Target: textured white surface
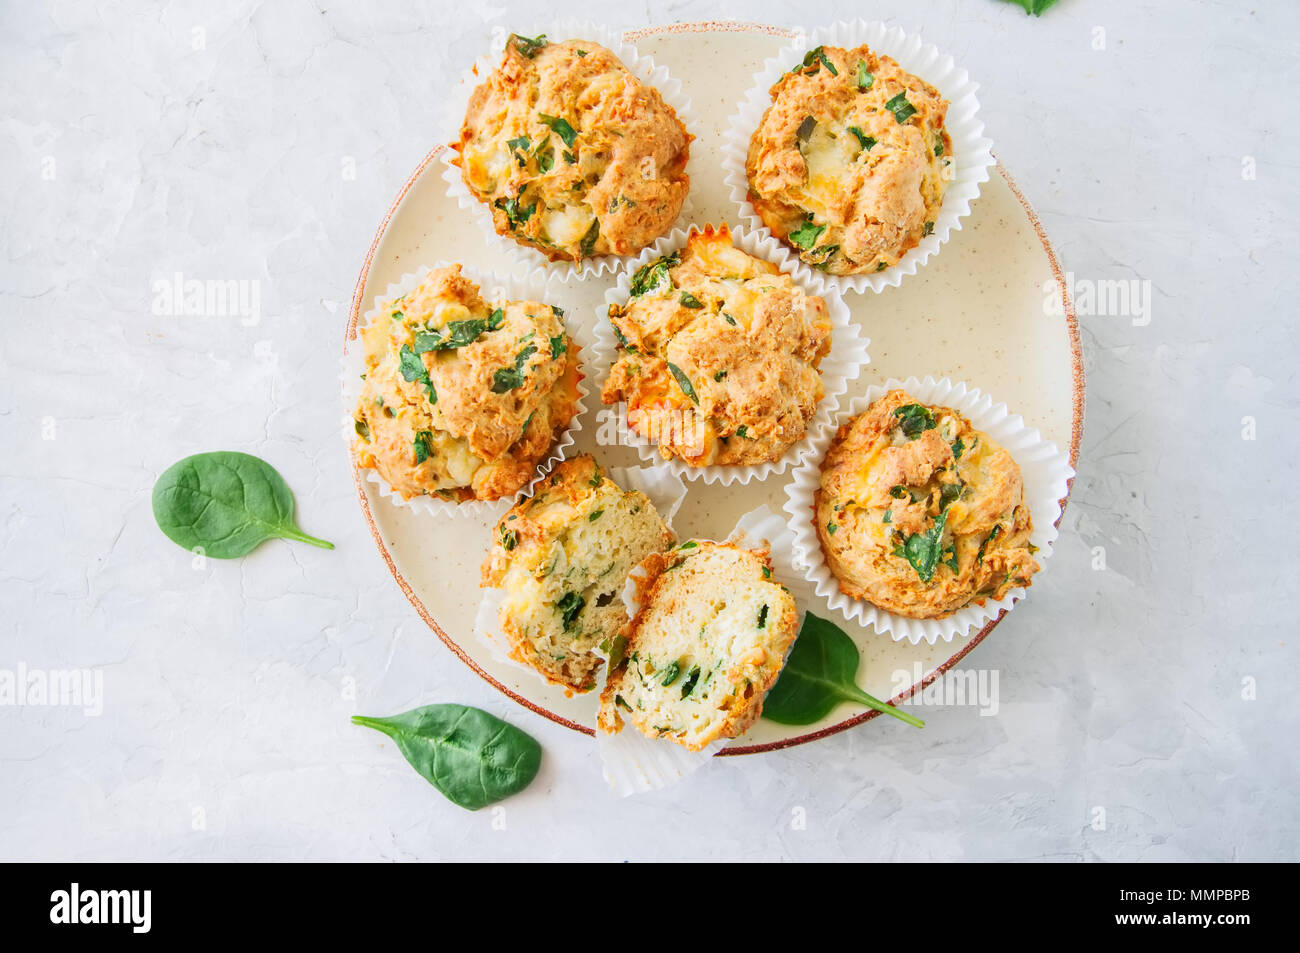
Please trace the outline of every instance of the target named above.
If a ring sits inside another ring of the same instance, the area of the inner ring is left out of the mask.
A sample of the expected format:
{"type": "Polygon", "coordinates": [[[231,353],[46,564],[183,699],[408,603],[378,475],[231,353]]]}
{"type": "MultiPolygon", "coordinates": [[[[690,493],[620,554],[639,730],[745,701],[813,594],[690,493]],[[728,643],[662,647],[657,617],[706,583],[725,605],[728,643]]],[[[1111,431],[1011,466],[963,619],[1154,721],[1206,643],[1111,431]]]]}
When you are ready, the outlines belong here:
{"type": "MultiPolygon", "coordinates": [[[[880,0],[870,15],[922,33],[976,76],[986,130],[1078,278],[1150,280],[1151,320],[1080,316],[1089,374],[1088,417],[1074,493],[1042,588],[965,661],[1001,674],[997,717],[963,706],[924,708],[924,733],[884,719],[816,744],[766,756],[720,759],[683,786],[628,801],[606,796],[591,741],[527,713],[493,691],[428,634],[381,564],[359,512],[337,426],[337,353],[352,285],[379,218],[420,158],[439,119],[438,82],[457,75],[489,29],[545,16],[541,6],[428,7],[401,13],[371,4],[234,3],[217,12],[188,0],[163,7],[56,3],[0,7],[0,436],[0,668],[101,668],[105,710],[0,706],[0,858],[517,859],[1295,859],[1300,838],[1293,687],[1297,556],[1287,525],[1297,417],[1293,307],[1300,137],[1293,97],[1300,9],[1290,4],[1065,0],[1038,21],[993,0],[880,0]],[[155,475],[184,453],[216,447],[243,448],[275,463],[295,489],[303,528],[338,544],[333,554],[276,541],[239,562],[193,566],[154,526],[148,499],[155,475]],[[379,735],[349,725],[351,713],[386,714],[435,700],[474,703],[524,726],[547,750],[539,781],[500,810],[468,814],[440,800],[379,735]],[[260,320],[155,315],[153,281],[172,276],[260,280],[260,320]]],[[[665,4],[654,21],[731,18],[810,26],[843,17],[842,4],[713,1],[665,4]]],[[[618,7],[621,26],[645,26],[648,14],[618,7]]]]}

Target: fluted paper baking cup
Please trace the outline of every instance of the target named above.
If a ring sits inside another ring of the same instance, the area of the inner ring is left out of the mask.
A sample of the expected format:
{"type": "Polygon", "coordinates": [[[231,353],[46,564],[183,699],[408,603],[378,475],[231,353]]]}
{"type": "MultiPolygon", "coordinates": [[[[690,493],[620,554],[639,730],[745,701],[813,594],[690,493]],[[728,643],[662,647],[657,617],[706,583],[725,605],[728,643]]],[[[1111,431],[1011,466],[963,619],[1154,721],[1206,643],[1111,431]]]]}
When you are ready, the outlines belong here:
{"type": "MultiPolygon", "coordinates": [[[[488,206],[473,195],[463,181],[460,168],[452,164],[458,153],[447,147],[441,155],[444,166],[442,176],[448,187],[448,193],[478,224],[489,246],[528,268],[541,268],[549,276],[565,282],[599,276],[618,267],[627,256],[607,255],[588,258],[579,263],[568,261],[553,262],[533,247],[524,245],[498,233],[488,206]]],[[[680,82],[650,57],[639,53],[634,45],[624,41],[622,33],[587,21],[564,19],[536,26],[531,35],[545,34],[550,40],[589,39],[609,49],[642,84],[656,88],[666,103],[673,108],[689,135],[699,138],[701,128],[693,115],[691,101],[680,82]]],[[[493,32],[490,51],[481,56],[448,93],[442,127],[445,142],[457,142],[472,92],[499,66],[510,32],[496,27],[493,32]]],[[[690,189],[675,222],[690,222],[694,208],[690,189]]],[[[686,170],[688,176],[694,176],[698,161],[693,151],[686,170]]]]}
{"type": "MultiPolygon", "coordinates": [[[[775,462],[745,466],[690,466],[677,457],[664,458],[656,444],[633,429],[628,422],[626,405],[616,407],[616,425],[620,440],[636,448],[643,462],[667,467],[680,476],[728,486],[738,481],[742,484],[784,472],[806,450],[818,429],[829,421],[852,380],[856,380],[870,360],[868,346],[870,342],[852,318],[845,302],[834,288],[811,288],[805,277],[796,271],[796,257],[769,233],[762,236],[739,225],[731,231],[733,245],[751,255],[776,265],[807,292],[824,298],[832,324],[832,346],[819,368],[825,392],[803,438],[794,444],[775,462]]],[[[607,312],[611,304],[623,305],[629,300],[632,275],[649,262],[684,247],[691,232],[718,227],[708,224],[676,229],[645,250],[624,268],[615,286],[606,292],[604,303],[597,308],[594,344],[589,365],[597,397],[617,356],[617,342],[607,312]]]]}
{"type": "Polygon", "coordinates": [[[807,580],[814,585],[817,596],[846,618],[888,634],[896,641],[933,643],[968,634],[1011,609],[1026,593],[1026,587],[1015,588],[1000,600],[970,605],[943,619],[914,619],[880,609],[867,601],[846,596],[827,564],[815,526],[814,497],[820,486],[821,466],[839,426],[867,409],[870,404],[892,390],[900,388],[919,403],[951,407],[965,415],[977,429],[1008,451],[1022,471],[1025,503],[1029,506],[1033,524],[1030,540],[1038,549],[1036,559],[1044,568],[1059,534],[1057,525],[1074,473],[1067,455],[990,396],[961,382],[927,376],[922,380],[913,377],[901,382],[895,378],[871,388],[851,402],[836,422],[819,433],[797,467],[787,488],[786,509],[794,535],[795,558],[807,580]]]}
{"type": "MultiPolygon", "coordinates": [[[[385,310],[380,305],[412,291],[428,272],[455,263],[439,261],[403,276],[375,298],[370,308],[358,323],[354,336],[346,342],[340,373],[344,410],[342,432],[352,454],[355,441],[354,414],[361,391],[361,376],[366,368],[364,349],[360,342],[360,332],[385,310]]],[[[481,296],[490,302],[527,300],[555,304],[567,311],[561,298],[564,291],[538,272],[522,277],[485,272],[462,264],[462,273],[479,286],[481,296]]],[[[363,468],[364,479],[375,486],[378,494],[394,505],[433,515],[457,515],[489,518],[508,509],[517,494],[498,500],[457,502],[426,496],[403,499],[374,468],[363,468]]],[[[547,457],[540,462],[533,478],[520,492],[529,492],[555,463],[563,459],[581,428],[588,388],[581,377],[577,384],[578,398],[570,424],[554,442],[547,457]]],[[[577,347],[575,335],[566,320],[566,332],[577,347]]]]}
{"type": "MultiPolygon", "coordinates": [[[[609,735],[597,727],[596,737],[604,778],[614,792],[621,797],[660,789],[682,781],[709,762],[715,754],[734,739],[719,739],[695,753],[672,741],[648,738],[629,723],[620,731],[609,735]]],[[[748,549],[768,549],[775,581],[784,584],[794,597],[798,611],[797,630],[802,628],[806,608],[815,597],[813,586],[796,567],[793,532],[785,518],[764,505],[742,516],[726,541],[748,549]]],[[[623,591],[623,600],[631,618],[640,610],[637,580],[645,580],[645,563],[633,570],[623,591]]]]}
{"type": "Polygon", "coordinates": [[[765,63],[729,123],[724,138],[722,162],[726,185],[744,223],[765,235],[771,234],[748,198],[749,184],[745,166],[749,142],[771,102],[770,87],[800,62],[808,50],[821,45],[849,48],[864,45],[897,61],[902,68],[935,86],[949,103],[945,126],[952,140],[951,178],[932,231],[894,265],[880,272],[847,276],[828,275],[811,267],[794,255],[800,272],[816,287],[833,287],[843,292],[879,291],[899,284],[937,253],[953,232],[958,231],[995,163],[991,140],[985,137],[976,92],[979,86],[946,54],[916,36],[878,22],[856,20],[822,28],[794,41],[765,63]]]}
{"type": "MultiPolygon", "coordinates": [[[[686,485],[676,476],[666,471],[639,467],[606,469],[606,475],[625,490],[638,490],[645,493],[660,516],[671,530],[673,519],[686,495],[686,485]]],[[[504,590],[494,587],[483,587],[483,594],[476,613],[473,631],[476,638],[488,648],[490,654],[495,661],[528,672],[544,684],[550,684],[541,673],[512,657],[509,639],[502,633],[499,618],[499,611],[505,596],[504,590]]]]}

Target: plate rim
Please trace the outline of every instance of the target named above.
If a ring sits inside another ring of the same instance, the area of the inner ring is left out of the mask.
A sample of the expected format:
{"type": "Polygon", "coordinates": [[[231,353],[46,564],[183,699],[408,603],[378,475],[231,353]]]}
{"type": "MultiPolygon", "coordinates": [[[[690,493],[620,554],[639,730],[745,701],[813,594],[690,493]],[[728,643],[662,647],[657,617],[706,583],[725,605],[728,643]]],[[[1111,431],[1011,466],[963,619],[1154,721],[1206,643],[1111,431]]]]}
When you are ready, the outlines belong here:
{"type": "MultiPolygon", "coordinates": [[[[375,521],[359,468],[350,452],[349,456],[357,498],[372,537],[393,578],[418,615],[456,657],[498,691],[525,708],[560,725],[592,737],[596,731],[555,713],[514,691],[481,667],[434,619],[395,564],[375,521]]],[[[1035,209],[999,160],[994,166],[1021,206],[1048,259],[1053,276],[1061,293],[1071,354],[1072,390],[1072,413],[1069,463],[1076,472],[1084,419],[1086,395],[1084,366],[1076,313],[1060,261],[1035,209]]],[[[354,338],[363,303],[363,294],[378,249],[397,210],[430,164],[437,160],[447,146],[440,143],[434,146],[411,174],[389,206],[366,253],[354,289],[343,341],[344,353],[354,338]]],[[[625,42],[671,33],[748,32],[790,38],[800,31],[744,21],[696,21],[624,30],[625,42]]],[[[881,715],[873,708],[817,730],[774,741],[747,745],[728,745],[717,752],[718,757],[763,753],[802,745],[838,734],[881,715]]],[[[967,640],[965,645],[917,683],[887,700],[895,706],[922,691],[963,659],[993,631],[1007,614],[1005,609],[967,640]]],[[[1070,479],[1056,526],[1064,516],[1075,477],[1070,479]]]]}

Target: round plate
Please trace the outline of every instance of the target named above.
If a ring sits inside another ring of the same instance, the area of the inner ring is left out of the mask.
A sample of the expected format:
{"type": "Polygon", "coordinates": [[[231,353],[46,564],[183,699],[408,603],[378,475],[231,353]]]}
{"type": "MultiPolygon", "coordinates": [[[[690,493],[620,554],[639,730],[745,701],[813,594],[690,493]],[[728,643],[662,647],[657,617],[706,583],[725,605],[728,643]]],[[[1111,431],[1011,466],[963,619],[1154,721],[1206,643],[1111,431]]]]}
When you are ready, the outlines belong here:
{"type": "MultiPolygon", "coordinates": [[[[947,376],[984,389],[1076,458],[1082,426],[1084,384],[1076,321],[1064,289],[1061,269],[1036,216],[1005,171],[998,166],[961,228],[934,259],[895,289],[846,297],[849,307],[870,340],[871,361],[841,403],[888,377],[947,376]],[[1046,296],[1058,296],[1066,315],[1051,318],[1046,296]]],[[[354,471],[359,502],[377,544],[396,581],[423,620],[457,656],[491,684],[531,710],[578,731],[593,734],[597,693],[571,698],[528,672],[497,662],[471,634],[478,601],[479,566],[488,546],[490,520],[455,517],[436,519],[390,504],[354,471]]],[[[701,135],[693,145],[690,172],[698,222],[737,222],[724,185],[719,153],[726,122],[754,73],[793,34],[777,28],[733,23],[697,23],[632,31],[627,38],[681,80],[692,100],[701,135]]],[[[439,145],[427,156],[401,190],[380,227],[359,275],[346,332],[345,348],[353,342],[357,322],[375,296],[404,274],[441,258],[505,272],[516,266],[493,255],[445,191],[439,145]]],[[[843,625],[861,649],[860,685],[874,696],[899,702],[954,665],[997,626],[999,619],[963,639],[915,646],[845,622],[839,614],[816,604],[809,608],[843,625]],[[909,672],[901,691],[896,673],[909,672]]],[[[680,537],[724,538],[741,515],[764,502],[780,513],[791,471],[735,489],[689,481],[687,498],[673,523],[680,537]]],[[[762,720],[720,754],[753,753],[811,741],[870,719],[878,713],[843,704],[821,723],[796,728],[762,720]]],[[[608,276],[556,286],[555,303],[565,308],[569,332],[589,352],[597,307],[612,279],[608,276]]],[[[639,465],[633,448],[595,445],[599,396],[592,394],[578,446],[611,467],[639,465]]]]}

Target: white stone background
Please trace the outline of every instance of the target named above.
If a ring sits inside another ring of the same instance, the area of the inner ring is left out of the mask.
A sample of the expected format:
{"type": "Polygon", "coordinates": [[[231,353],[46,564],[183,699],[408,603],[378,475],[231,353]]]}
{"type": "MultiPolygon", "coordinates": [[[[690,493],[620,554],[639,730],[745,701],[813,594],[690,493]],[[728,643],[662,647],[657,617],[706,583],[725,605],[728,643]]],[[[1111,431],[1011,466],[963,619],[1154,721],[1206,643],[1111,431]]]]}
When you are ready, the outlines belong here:
{"type": "MultiPolygon", "coordinates": [[[[0,707],[0,859],[851,859],[1156,860],[1296,859],[1298,840],[1294,625],[1297,395],[1294,364],[1300,6],[1290,3],[1065,0],[1039,20],[994,0],[884,0],[854,11],[916,29],[971,69],[998,154],[1038,209],[1067,268],[1084,277],[1150,280],[1152,322],[1081,318],[1090,393],[1078,476],[1053,563],[1029,599],[965,664],[1000,671],[1001,713],[985,719],[969,708],[928,709],[924,734],[883,720],[811,746],[716,764],[681,787],[627,802],[606,795],[590,741],[517,708],[451,657],[394,586],[362,522],[337,427],[336,355],[347,302],[376,223],[430,143],[391,131],[431,128],[439,117],[438,77],[456,75],[493,26],[527,22],[540,4],[383,4],[180,0],[172,3],[7,3],[0,7],[0,435],[0,667],[102,669],[105,711],[0,707]],[[153,525],[149,496],[156,474],[186,452],[229,445],[270,458],[294,487],[304,528],[337,542],[333,554],[281,542],[199,572],[153,525]],[[500,814],[466,813],[444,801],[350,714],[392,712],[438,700],[462,700],[510,718],[539,739],[547,752],[540,778],[500,814]],[[262,280],[261,325],[153,316],[151,280],[173,274],[262,280]],[[341,179],[341,156],[356,157],[356,181],[341,179]],[[1105,546],[1108,569],[1092,569],[1094,546],[1105,546]],[[1243,417],[1256,420],[1256,440],[1243,440],[1243,417]]],[[[705,1],[604,7],[621,27],[713,18],[811,26],[847,15],[843,3],[705,1]]]]}

